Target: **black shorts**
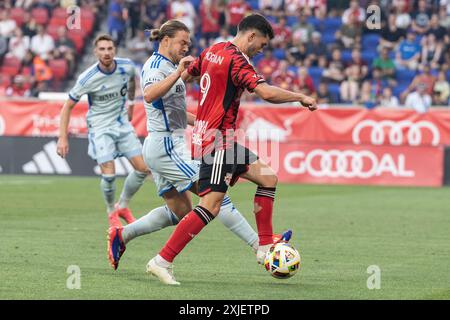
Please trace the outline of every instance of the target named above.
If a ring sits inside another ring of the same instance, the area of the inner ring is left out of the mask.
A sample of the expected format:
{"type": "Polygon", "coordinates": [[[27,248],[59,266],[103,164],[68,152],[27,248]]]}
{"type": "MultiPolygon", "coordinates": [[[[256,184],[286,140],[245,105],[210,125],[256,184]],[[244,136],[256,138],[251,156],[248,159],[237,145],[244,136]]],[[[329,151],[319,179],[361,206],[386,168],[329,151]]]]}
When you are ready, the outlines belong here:
{"type": "Polygon", "coordinates": [[[219,192],[226,193],[228,188],[236,183],[240,176],[248,171],[249,165],[258,160],[258,156],[247,148],[237,143],[235,143],[233,147],[225,150],[215,151],[211,154],[203,157],[200,167],[199,176],[199,196],[202,196],[210,192],[219,192]]]}

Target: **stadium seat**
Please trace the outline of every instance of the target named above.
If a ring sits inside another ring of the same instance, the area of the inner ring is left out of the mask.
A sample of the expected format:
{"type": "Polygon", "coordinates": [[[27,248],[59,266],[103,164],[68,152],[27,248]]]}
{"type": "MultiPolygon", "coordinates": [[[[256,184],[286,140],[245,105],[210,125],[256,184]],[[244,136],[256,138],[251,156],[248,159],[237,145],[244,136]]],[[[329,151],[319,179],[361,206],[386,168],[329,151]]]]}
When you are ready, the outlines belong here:
{"type": "Polygon", "coordinates": [[[252,8],[252,9],[257,10],[259,10],[259,0],[249,0],[248,2],[252,8]]]}
{"type": "Polygon", "coordinates": [[[53,39],[55,42],[58,38],[58,30],[60,27],[59,25],[49,24],[47,27],[46,31],[53,39]]]}
{"type": "Polygon", "coordinates": [[[320,67],[310,67],[308,70],[308,74],[312,77],[322,77],[322,74],[324,69],[320,67]]]}
{"type": "Polygon", "coordinates": [[[4,75],[15,76],[19,71],[21,67],[21,61],[15,57],[5,57],[2,65],[0,70],[0,74],[4,75]]]}
{"type": "Polygon", "coordinates": [[[410,83],[415,76],[416,75],[416,71],[415,70],[403,69],[397,69],[396,72],[396,79],[398,82],[399,83],[410,83]]]}
{"type": "Polygon", "coordinates": [[[448,70],[446,76],[448,81],[450,82],[450,70],[448,70]]]}
{"type": "Polygon", "coordinates": [[[335,42],[335,31],[328,31],[323,34],[322,35],[322,42],[327,45],[335,42]]]}
{"type": "Polygon", "coordinates": [[[352,51],[348,49],[344,50],[342,50],[341,53],[342,60],[345,64],[349,63],[352,59],[352,51]]]}
{"type": "Polygon", "coordinates": [[[309,17],[308,20],[308,22],[312,24],[314,26],[314,30],[322,33],[325,29],[325,20],[322,20],[315,17],[309,17]]]}
{"type": "Polygon", "coordinates": [[[55,8],[52,12],[52,19],[67,19],[68,15],[67,10],[65,8],[59,7],[57,8],[55,8]]]}
{"type": "Polygon", "coordinates": [[[291,27],[295,25],[296,23],[297,25],[298,20],[299,20],[297,16],[287,16],[287,25],[291,27]]]}
{"type": "Polygon", "coordinates": [[[77,51],[77,53],[81,53],[84,48],[85,42],[85,35],[84,30],[80,30],[75,29],[71,30],[67,33],[67,37],[71,40],[72,40],[74,44],[77,51]]]}
{"type": "Polygon", "coordinates": [[[260,60],[264,58],[264,55],[262,54],[257,54],[257,55],[253,57],[252,61],[254,66],[258,66],[256,65],[258,64],[260,60]]]}
{"type": "Polygon", "coordinates": [[[293,73],[296,75],[297,75],[298,69],[298,67],[296,66],[292,66],[292,65],[288,67],[288,71],[292,72],[293,73]]]}
{"type": "Polygon", "coordinates": [[[54,80],[65,80],[68,74],[68,65],[66,60],[64,59],[56,59],[54,60],[50,60],[49,62],[49,66],[52,70],[54,78],[54,80]]]}
{"type": "Polygon", "coordinates": [[[285,49],[275,49],[273,52],[273,56],[277,59],[279,60],[283,60],[286,59],[285,49]]]}
{"type": "Polygon", "coordinates": [[[330,95],[334,97],[336,102],[337,101],[340,102],[340,85],[336,83],[329,83],[328,86],[328,88],[330,95]]]}
{"type": "Polygon", "coordinates": [[[393,94],[398,98],[400,98],[400,95],[407,89],[409,84],[404,83],[400,83],[395,87],[393,89],[393,94]]]}
{"type": "Polygon", "coordinates": [[[16,23],[18,27],[21,27],[23,23],[24,17],[25,12],[23,8],[17,7],[13,7],[15,8],[11,8],[10,13],[10,18],[14,20],[15,20],[16,23]]]}
{"type": "Polygon", "coordinates": [[[32,17],[35,19],[36,23],[41,25],[45,25],[48,23],[49,19],[49,15],[47,10],[43,8],[41,8],[37,7],[39,8],[34,8],[31,12],[32,17]]]}
{"type": "Polygon", "coordinates": [[[371,66],[373,62],[376,58],[378,55],[379,54],[375,51],[377,50],[364,50],[363,52],[362,50],[361,56],[362,60],[366,62],[369,66],[371,66]]]}
{"type": "Polygon", "coordinates": [[[362,45],[363,49],[370,49],[375,50],[378,46],[380,38],[380,35],[376,34],[366,34],[368,35],[364,35],[362,39],[362,45]]]}
{"type": "Polygon", "coordinates": [[[0,87],[6,88],[10,86],[11,84],[11,78],[10,76],[5,74],[6,75],[1,74],[0,77],[0,87]]]}
{"type": "Polygon", "coordinates": [[[326,32],[333,31],[333,33],[340,29],[341,25],[342,25],[342,21],[341,17],[338,17],[334,18],[328,18],[324,20],[324,27],[326,32]]]}

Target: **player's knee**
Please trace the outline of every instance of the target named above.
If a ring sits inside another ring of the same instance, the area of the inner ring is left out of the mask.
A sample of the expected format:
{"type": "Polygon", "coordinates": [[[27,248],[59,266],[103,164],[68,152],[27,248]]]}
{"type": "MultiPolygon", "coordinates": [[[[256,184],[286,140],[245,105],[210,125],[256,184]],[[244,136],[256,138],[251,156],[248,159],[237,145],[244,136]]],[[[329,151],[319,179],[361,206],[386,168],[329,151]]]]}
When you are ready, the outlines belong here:
{"type": "Polygon", "coordinates": [[[276,187],[278,182],[278,178],[276,174],[270,174],[272,175],[268,175],[264,176],[261,187],[276,187]]]}

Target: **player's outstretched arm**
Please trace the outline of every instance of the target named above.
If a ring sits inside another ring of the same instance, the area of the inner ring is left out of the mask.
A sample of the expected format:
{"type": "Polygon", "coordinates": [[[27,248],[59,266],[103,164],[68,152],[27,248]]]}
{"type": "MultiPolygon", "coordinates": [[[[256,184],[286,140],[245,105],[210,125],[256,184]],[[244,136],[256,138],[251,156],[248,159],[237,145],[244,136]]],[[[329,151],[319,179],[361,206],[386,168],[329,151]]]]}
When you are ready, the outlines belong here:
{"type": "Polygon", "coordinates": [[[144,88],[144,99],[147,103],[151,103],[165,95],[181,76],[186,69],[194,60],[193,56],[188,56],[181,59],[179,64],[177,70],[162,80],[154,83],[144,88]]]}
{"type": "Polygon", "coordinates": [[[62,108],[60,115],[60,121],[59,136],[57,144],[57,153],[63,158],[65,158],[69,151],[68,132],[68,128],[70,119],[70,115],[72,110],[77,102],[71,99],[68,99],[62,108]]]}
{"type": "Polygon", "coordinates": [[[293,102],[299,102],[305,107],[312,111],[317,110],[317,103],[315,99],[311,97],[307,96],[303,94],[294,92],[279,88],[275,86],[268,85],[267,83],[259,83],[254,90],[254,91],[258,96],[264,100],[275,104],[293,102]]]}

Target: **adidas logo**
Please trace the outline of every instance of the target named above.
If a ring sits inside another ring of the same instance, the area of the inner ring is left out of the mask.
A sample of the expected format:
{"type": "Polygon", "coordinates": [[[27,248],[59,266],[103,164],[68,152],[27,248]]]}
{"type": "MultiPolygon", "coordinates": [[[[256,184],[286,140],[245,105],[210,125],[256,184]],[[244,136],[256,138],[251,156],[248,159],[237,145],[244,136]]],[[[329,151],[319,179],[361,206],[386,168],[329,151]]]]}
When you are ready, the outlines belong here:
{"type": "MultiPolygon", "coordinates": [[[[134,171],[134,169],[130,162],[125,158],[121,157],[115,159],[115,167],[116,175],[121,176],[127,176],[130,172],[134,171]]],[[[94,167],[94,171],[96,175],[101,175],[101,170],[99,166],[98,165],[94,167]]]]}
{"type": "Polygon", "coordinates": [[[32,160],[26,163],[22,167],[23,173],[38,174],[71,174],[72,171],[65,159],[61,158],[57,155],[57,145],[55,140],[44,145],[43,150],[34,155],[32,160]]]}

